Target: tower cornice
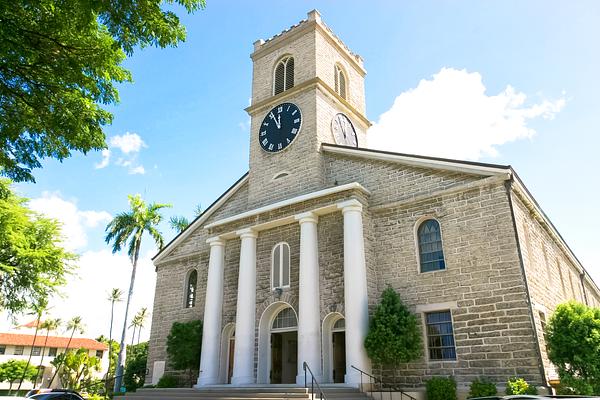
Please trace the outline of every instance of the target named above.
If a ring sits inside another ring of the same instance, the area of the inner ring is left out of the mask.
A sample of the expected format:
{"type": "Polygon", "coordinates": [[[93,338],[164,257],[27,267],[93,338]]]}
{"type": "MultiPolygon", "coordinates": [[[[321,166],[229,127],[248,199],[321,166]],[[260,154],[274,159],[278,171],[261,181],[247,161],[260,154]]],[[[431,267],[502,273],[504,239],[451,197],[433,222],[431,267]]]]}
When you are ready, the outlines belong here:
{"type": "Polygon", "coordinates": [[[245,110],[251,117],[261,111],[265,111],[280,103],[293,97],[300,92],[316,88],[326,95],[333,96],[345,109],[344,111],[350,114],[361,122],[365,129],[369,128],[373,124],[366,117],[346,100],[337,93],[328,84],[318,77],[315,77],[289,89],[277,95],[271,97],[245,108],[245,110]]]}

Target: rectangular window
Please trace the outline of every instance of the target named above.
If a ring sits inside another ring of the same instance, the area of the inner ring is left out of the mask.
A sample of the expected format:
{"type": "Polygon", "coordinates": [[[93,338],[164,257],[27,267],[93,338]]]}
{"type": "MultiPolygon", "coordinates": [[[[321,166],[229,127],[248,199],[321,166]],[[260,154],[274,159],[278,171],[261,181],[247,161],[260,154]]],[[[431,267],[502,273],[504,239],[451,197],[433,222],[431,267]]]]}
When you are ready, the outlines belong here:
{"type": "Polygon", "coordinates": [[[24,346],[15,346],[14,355],[23,355],[24,350],[24,346]]]}
{"type": "Polygon", "coordinates": [[[546,328],[546,320],[545,313],[544,313],[541,311],[539,311],[540,322],[543,334],[544,340],[547,341],[546,328]]]}
{"type": "Polygon", "coordinates": [[[55,357],[57,354],[57,348],[53,347],[49,348],[48,352],[48,356],[55,357]]]}
{"type": "Polygon", "coordinates": [[[456,360],[456,355],[451,316],[451,312],[447,310],[428,313],[425,314],[426,322],[427,341],[430,360],[456,360]]]}
{"type": "Polygon", "coordinates": [[[6,350],[6,347],[4,346],[0,346],[0,355],[4,355],[6,350]]]}
{"type": "Polygon", "coordinates": [[[37,346],[34,346],[32,349],[32,356],[40,356],[41,352],[41,347],[37,346]]]}
{"type": "Polygon", "coordinates": [[[103,350],[97,350],[96,353],[96,357],[100,358],[101,360],[103,356],[103,350]]]}

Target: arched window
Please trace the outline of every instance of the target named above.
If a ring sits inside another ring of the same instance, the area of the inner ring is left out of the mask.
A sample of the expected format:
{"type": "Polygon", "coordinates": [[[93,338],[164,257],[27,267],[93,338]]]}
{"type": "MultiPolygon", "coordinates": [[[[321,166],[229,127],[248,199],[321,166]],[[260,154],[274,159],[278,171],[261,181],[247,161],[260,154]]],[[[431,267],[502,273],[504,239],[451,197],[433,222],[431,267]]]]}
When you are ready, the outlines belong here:
{"type": "Polygon", "coordinates": [[[197,287],[197,279],[198,275],[196,270],[192,270],[188,276],[186,288],[186,295],[185,308],[192,308],[195,306],[197,287]]]}
{"type": "Polygon", "coordinates": [[[295,313],[291,307],[287,307],[279,312],[273,321],[272,326],[272,330],[280,330],[293,328],[297,327],[297,319],[295,313]]]}
{"type": "Polygon", "coordinates": [[[435,219],[429,219],[422,222],[419,227],[417,232],[418,238],[418,243],[420,267],[420,272],[427,272],[445,269],[445,264],[442,243],[440,225],[435,219]]]}
{"type": "Polygon", "coordinates": [[[335,83],[335,90],[342,98],[346,99],[346,78],[342,68],[338,65],[336,63],[334,71],[335,83]]]}
{"type": "Polygon", "coordinates": [[[294,61],[293,57],[289,56],[284,58],[278,62],[275,68],[274,79],[274,85],[273,94],[276,95],[280,93],[293,87],[294,85],[294,61]]]}
{"type": "Polygon", "coordinates": [[[278,244],[273,248],[272,257],[272,284],[273,288],[286,287],[290,287],[290,249],[288,244],[284,242],[278,244]]]}

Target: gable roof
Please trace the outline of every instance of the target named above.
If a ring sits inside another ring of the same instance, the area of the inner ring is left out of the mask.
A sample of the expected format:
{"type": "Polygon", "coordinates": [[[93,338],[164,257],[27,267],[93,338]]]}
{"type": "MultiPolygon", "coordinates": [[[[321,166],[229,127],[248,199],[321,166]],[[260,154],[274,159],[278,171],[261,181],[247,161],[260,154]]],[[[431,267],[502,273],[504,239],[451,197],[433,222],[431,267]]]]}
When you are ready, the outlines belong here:
{"type": "MultiPolygon", "coordinates": [[[[46,343],[46,335],[38,335],[33,343],[34,335],[27,334],[5,333],[0,333],[0,345],[27,346],[32,347],[32,342],[34,346],[62,348],[66,348],[70,338],[68,337],[49,336],[46,343]]],[[[69,348],[74,349],[84,348],[90,350],[107,350],[108,346],[105,344],[89,338],[72,338],[70,343],[69,348]]]]}
{"type": "Polygon", "coordinates": [[[176,236],[151,259],[156,263],[159,262],[168,255],[170,251],[174,249],[175,246],[184,240],[198,227],[203,223],[222,205],[248,181],[248,171],[242,176],[220,196],[203,212],[198,216],[181,232],[176,236]]]}
{"type": "Polygon", "coordinates": [[[364,148],[352,147],[327,143],[323,143],[322,146],[323,151],[334,154],[338,154],[366,158],[374,160],[389,161],[422,168],[429,168],[441,170],[446,170],[487,176],[511,172],[512,169],[510,165],[504,165],[452,159],[394,152],[364,148]]]}

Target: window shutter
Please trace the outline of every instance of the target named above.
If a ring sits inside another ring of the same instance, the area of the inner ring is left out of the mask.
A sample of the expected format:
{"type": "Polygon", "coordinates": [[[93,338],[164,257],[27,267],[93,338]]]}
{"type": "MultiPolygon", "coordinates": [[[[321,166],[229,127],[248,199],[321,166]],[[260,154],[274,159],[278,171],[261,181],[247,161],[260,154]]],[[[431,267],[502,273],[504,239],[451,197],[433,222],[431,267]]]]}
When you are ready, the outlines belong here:
{"type": "Polygon", "coordinates": [[[275,74],[274,95],[276,95],[284,91],[285,69],[285,68],[284,64],[280,62],[277,66],[276,69],[275,74]]]}
{"type": "Polygon", "coordinates": [[[288,90],[294,86],[294,59],[290,57],[287,61],[285,70],[286,70],[285,86],[284,90],[288,90]]]}

